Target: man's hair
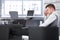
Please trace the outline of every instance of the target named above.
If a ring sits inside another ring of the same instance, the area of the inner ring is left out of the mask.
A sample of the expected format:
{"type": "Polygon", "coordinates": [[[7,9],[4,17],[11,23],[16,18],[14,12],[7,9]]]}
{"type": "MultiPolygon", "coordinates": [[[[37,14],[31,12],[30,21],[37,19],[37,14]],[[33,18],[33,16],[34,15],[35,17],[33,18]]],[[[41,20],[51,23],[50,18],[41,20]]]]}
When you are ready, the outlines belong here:
{"type": "Polygon", "coordinates": [[[54,8],[55,11],[55,5],[53,4],[48,4],[48,6],[47,4],[45,8],[50,7],[54,8]]]}

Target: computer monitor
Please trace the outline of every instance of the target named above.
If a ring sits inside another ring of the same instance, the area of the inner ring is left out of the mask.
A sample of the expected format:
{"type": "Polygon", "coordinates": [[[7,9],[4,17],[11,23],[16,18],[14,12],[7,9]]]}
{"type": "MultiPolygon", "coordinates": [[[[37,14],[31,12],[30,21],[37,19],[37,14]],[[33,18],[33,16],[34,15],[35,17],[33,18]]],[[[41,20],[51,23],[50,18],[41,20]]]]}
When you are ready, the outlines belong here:
{"type": "Polygon", "coordinates": [[[16,11],[9,11],[9,13],[12,19],[17,19],[18,17],[18,12],[16,11]]]}
{"type": "Polygon", "coordinates": [[[33,16],[34,12],[34,10],[28,10],[27,16],[33,16]]]}

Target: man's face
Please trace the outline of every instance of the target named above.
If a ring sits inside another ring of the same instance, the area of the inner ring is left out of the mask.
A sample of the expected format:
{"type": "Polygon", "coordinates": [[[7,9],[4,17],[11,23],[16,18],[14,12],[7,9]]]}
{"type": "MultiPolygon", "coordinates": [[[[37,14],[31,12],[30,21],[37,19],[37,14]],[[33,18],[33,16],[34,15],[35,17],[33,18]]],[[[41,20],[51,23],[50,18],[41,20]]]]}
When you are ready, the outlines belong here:
{"type": "Polygon", "coordinates": [[[46,17],[48,13],[49,15],[51,12],[51,8],[47,7],[44,12],[44,14],[46,17]]]}

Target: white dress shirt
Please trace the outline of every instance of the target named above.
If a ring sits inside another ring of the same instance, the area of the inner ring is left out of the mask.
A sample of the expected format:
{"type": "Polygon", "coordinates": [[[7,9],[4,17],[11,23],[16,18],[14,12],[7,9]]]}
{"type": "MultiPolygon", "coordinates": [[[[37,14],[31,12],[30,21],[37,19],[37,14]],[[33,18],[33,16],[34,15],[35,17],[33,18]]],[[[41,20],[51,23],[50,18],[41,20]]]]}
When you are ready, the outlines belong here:
{"type": "Polygon", "coordinates": [[[57,17],[56,16],[57,12],[55,11],[49,16],[48,17],[43,24],[39,25],[41,27],[45,27],[52,23],[52,22],[56,20],[57,17]]]}

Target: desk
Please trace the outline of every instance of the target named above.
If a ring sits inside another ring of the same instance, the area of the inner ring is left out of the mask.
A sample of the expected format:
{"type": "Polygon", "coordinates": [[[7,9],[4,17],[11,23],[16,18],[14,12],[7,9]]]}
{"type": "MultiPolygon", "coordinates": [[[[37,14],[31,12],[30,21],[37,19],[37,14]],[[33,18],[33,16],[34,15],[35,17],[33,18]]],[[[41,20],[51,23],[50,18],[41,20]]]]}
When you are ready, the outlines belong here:
{"type": "MultiPolygon", "coordinates": [[[[45,18],[42,16],[21,16],[15,19],[22,19],[26,20],[30,18],[34,18],[34,20],[38,19],[36,20],[43,19],[45,18]]],[[[12,20],[10,19],[14,20],[10,17],[1,17],[0,19],[1,19],[4,20],[2,19],[8,20],[12,20]]]]}
{"type": "Polygon", "coordinates": [[[33,19],[31,20],[37,20],[44,21],[44,17],[42,16],[21,16],[15,19],[10,18],[12,17],[1,17],[0,20],[3,21],[10,21],[17,20],[24,19],[22,20],[27,20],[31,18],[33,19]]]}

